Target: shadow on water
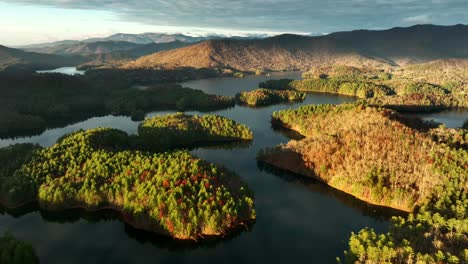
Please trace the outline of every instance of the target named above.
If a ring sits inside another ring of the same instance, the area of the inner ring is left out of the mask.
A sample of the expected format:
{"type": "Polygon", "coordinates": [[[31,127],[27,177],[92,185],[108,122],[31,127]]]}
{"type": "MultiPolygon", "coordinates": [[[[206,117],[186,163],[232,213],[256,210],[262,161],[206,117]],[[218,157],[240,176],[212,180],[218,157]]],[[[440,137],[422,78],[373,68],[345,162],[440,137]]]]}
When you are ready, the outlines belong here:
{"type": "Polygon", "coordinates": [[[120,221],[124,226],[124,230],[127,236],[141,244],[148,243],[159,248],[163,248],[172,251],[186,251],[195,250],[201,248],[216,248],[220,243],[231,241],[242,233],[252,231],[256,221],[252,220],[230,230],[222,236],[204,236],[197,240],[180,240],[148,231],[138,229],[129,224],[125,223],[122,216],[119,212],[110,209],[106,209],[97,211],[89,211],[82,209],[73,209],[58,211],[49,211],[41,210],[35,201],[19,208],[12,209],[8,209],[4,207],[0,207],[0,215],[8,215],[14,218],[20,218],[28,214],[38,212],[43,220],[51,223],[66,224],[72,224],[84,220],[90,223],[96,223],[120,221]]]}
{"type": "Polygon", "coordinates": [[[272,174],[287,182],[301,185],[316,193],[324,194],[337,200],[349,207],[356,209],[364,215],[371,217],[379,221],[389,221],[394,216],[407,216],[407,213],[391,208],[380,206],[370,204],[360,200],[351,195],[331,187],[314,179],[310,178],[284,170],[275,167],[269,164],[257,160],[257,165],[260,171],[264,171],[270,174],[272,174]]]}
{"type": "Polygon", "coordinates": [[[253,143],[251,140],[240,140],[242,141],[221,142],[201,142],[194,144],[192,144],[192,146],[184,148],[190,151],[196,150],[198,149],[219,150],[226,150],[243,149],[247,149],[251,147],[253,143]]]}
{"type": "Polygon", "coordinates": [[[301,140],[305,138],[305,136],[294,130],[289,129],[284,127],[272,124],[271,126],[272,130],[292,140],[301,140]]]}
{"type": "Polygon", "coordinates": [[[152,233],[137,229],[129,225],[125,224],[125,233],[131,238],[137,241],[141,244],[145,244],[148,243],[159,248],[163,248],[168,249],[171,251],[186,251],[193,250],[201,248],[214,248],[220,245],[221,243],[231,241],[242,233],[247,232],[251,232],[255,224],[255,221],[251,221],[245,225],[240,226],[233,229],[226,234],[222,237],[210,236],[205,236],[198,241],[194,240],[177,240],[166,236],[156,235],[152,233]]]}

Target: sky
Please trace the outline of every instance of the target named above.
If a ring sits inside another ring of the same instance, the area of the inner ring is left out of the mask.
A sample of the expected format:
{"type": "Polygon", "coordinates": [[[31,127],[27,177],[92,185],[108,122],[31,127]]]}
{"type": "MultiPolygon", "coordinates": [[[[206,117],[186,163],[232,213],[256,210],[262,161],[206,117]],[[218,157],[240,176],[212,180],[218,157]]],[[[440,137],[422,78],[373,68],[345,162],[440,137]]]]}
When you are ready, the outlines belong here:
{"type": "Polygon", "coordinates": [[[397,26],[410,26],[416,24],[434,24],[443,25],[468,24],[468,0],[300,0],[0,0],[0,44],[12,46],[55,41],[66,39],[81,39],[106,36],[117,33],[142,33],[146,32],[183,33],[193,35],[220,34],[227,35],[274,34],[291,33],[317,35],[357,29],[385,29],[397,26]]]}

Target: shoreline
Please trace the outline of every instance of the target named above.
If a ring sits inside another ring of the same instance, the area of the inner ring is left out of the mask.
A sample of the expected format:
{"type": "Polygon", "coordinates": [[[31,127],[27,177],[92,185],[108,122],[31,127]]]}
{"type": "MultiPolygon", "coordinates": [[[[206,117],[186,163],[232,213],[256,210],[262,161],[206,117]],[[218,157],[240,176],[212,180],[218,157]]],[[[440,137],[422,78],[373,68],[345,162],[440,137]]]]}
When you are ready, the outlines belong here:
{"type": "Polygon", "coordinates": [[[111,211],[116,214],[121,222],[141,231],[149,232],[176,240],[198,242],[198,238],[205,238],[210,237],[223,238],[232,232],[239,229],[240,227],[247,226],[249,222],[254,222],[256,219],[249,219],[241,221],[230,227],[222,232],[214,233],[201,233],[194,236],[175,236],[166,231],[159,225],[159,229],[150,228],[142,223],[138,223],[133,215],[126,213],[116,206],[109,205],[99,206],[95,208],[82,205],[75,205],[65,208],[43,207],[39,199],[29,200],[30,201],[20,202],[13,205],[9,205],[0,200],[0,206],[7,210],[18,210],[27,206],[35,203],[39,211],[44,211],[54,213],[76,210],[81,210],[92,213],[99,213],[103,211],[111,211]]]}
{"type": "MultiPolygon", "coordinates": [[[[365,199],[365,197],[359,196],[353,193],[346,188],[340,188],[334,185],[329,184],[329,183],[319,176],[315,174],[310,170],[307,171],[310,173],[303,173],[301,169],[307,169],[303,164],[304,164],[302,159],[302,163],[302,167],[295,167],[300,169],[299,170],[295,170],[291,168],[286,166],[282,166],[282,165],[265,157],[258,157],[257,160],[273,167],[279,169],[292,173],[296,176],[308,178],[315,180],[329,187],[341,192],[349,195],[361,201],[370,205],[377,206],[390,209],[395,210],[406,213],[411,213],[414,211],[407,208],[391,206],[386,204],[373,202],[368,199],[365,199]]],[[[289,156],[298,153],[289,153],[283,152],[279,155],[287,155],[289,156]]],[[[274,160],[278,160],[278,158],[270,158],[274,160]]],[[[279,153],[277,153],[268,156],[272,157],[274,155],[279,153]]]]}

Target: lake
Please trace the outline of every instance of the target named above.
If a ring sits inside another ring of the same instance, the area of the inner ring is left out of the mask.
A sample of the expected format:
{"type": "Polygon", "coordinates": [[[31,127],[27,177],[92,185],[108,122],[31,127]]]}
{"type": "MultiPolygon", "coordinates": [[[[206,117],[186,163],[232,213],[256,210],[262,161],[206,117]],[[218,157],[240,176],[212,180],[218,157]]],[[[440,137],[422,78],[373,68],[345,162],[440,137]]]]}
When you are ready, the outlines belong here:
{"type": "Polygon", "coordinates": [[[75,67],[61,67],[63,68],[59,68],[50,70],[45,70],[37,71],[37,73],[60,73],[68,75],[84,75],[86,71],[82,70],[77,70],[77,68],[75,67]]]}
{"type": "Polygon", "coordinates": [[[416,114],[413,116],[417,116],[427,121],[433,121],[444,124],[447,128],[459,128],[463,126],[464,121],[468,119],[468,112],[465,108],[465,110],[461,110],[445,111],[434,113],[426,113],[416,114]]]}
{"type": "MultiPolygon", "coordinates": [[[[177,241],[151,233],[136,230],[120,221],[111,212],[87,213],[76,211],[49,213],[32,208],[21,212],[0,213],[0,231],[9,230],[17,237],[32,243],[43,263],[51,264],[56,263],[178,263],[183,262],[198,263],[336,263],[334,259],[346,250],[349,235],[367,226],[384,233],[388,227],[388,218],[393,212],[369,205],[332,189],[318,182],[262,166],[255,161],[256,154],[261,149],[289,141],[288,133],[275,130],[270,125],[271,114],[275,111],[308,104],[336,104],[356,100],[352,97],[321,94],[308,94],[304,103],[284,104],[260,108],[236,107],[211,113],[228,117],[245,124],[251,128],[254,134],[254,141],[248,145],[198,148],[191,151],[194,155],[229,168],[241,176],[255,193],[257,219],[255,223],[224,239],[204,241],[198,244],[177,241]]],[[[99,127],[112,127],[136,134],[138,124],[127,117],[105,116],[91,119],[61,128],[48,130],[40,135],[32,137],[0,140],[0,147],[21,142],[31,142],[50,147],[61,135],[80,129],[99,127]]],[[[272,77],[252,76],[244,78],[218,78],[186,82],[182,85],[213,93],[232,95],[239,91],[254,89],[260,81],[272,78],[301,78],[299,73],[283,73],[272,77]]],[[[170,113],[174,111],[161,111],[147,114],[151,116],[170,113]]],[[[198,112],[187,112],[191,114],[203,114],[198,112]]]]}

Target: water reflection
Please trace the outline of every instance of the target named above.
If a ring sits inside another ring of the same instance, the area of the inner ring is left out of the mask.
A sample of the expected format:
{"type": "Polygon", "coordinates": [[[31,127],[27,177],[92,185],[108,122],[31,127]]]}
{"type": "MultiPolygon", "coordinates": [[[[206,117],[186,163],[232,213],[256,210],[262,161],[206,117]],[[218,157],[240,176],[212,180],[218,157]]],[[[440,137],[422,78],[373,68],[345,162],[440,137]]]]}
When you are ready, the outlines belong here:
{"type": "MultiPolygon", "coordinates": [[[[213,248],[223,242],[231,240],[243,232],[250,232],[255,224],[255,221],[251,221],[229,231],[225,236],[221,237],[210,236],[200,237],[199,241],[193,240],[178,240],[165,236],[160,235],[150,232],[137,229],[128,224],[124,223],[124,231],[128,236],[142,244],[149,243],[159,248],[164,248],[173,251],[181,251],[194,250],[198,248],[213,248]]],[[[73,209],[56,212],[50,211],[45,211],[40,209],[37,203],[31,203],[18,209],[7,209],[0,206],[0,215],[7,214],[17,219],[32,213],[39,214],[41,218],[50,223],[67,224],[74,224],[84,220],[89,223],[98,223],[102,224],[119,221],[123,221],[121,214],[113,210],[87,211],[83,209],[73,209]]]]}
{"type": "Polygon", "coordinates": [[[435,113],[431,113],[411,114],[413,115],[421,118],[426,121],[434,121],[438,123],[444,124],[446,127],[451,128],[458,128],[462,127],[463,123],[468,119],[468,109],[458,109],[460,110],[455,110],[439,112],[435,113]]]}
{"type": "Polygon", "coordinates": [[[407,213],[394,209],[370,204],[362,201],[349,194],[343,192],[329,186],[317,180],[277,168],[269,164],[259,161],[258,160],[257,165],[260,171],[265,171],[278,177],[287,182],[297,184],[317,193],[321,193],[334,198],[347,205],[348,206],[358,210],[365,216],[370,216],[382,222],[389,221],[394,216],[407,216],[407,213]]]}
{"type": "Polygon", "coordinates": [[[227,77],[208,79],[203,79],[184,82],[179,84],[185,87],[202,90],[206,93],[211,94],[216,94],[228,96],[233,96],[238,93],[244,91],[250,91],[258,88],[258,83],[271,79],[280,79],[284,78],[291,79],[301,79],[302,72],[276,72],[278,73],[273,73],[269,76],[259,75],[261,76],[248,76],[244,78],[227,77]]]}

